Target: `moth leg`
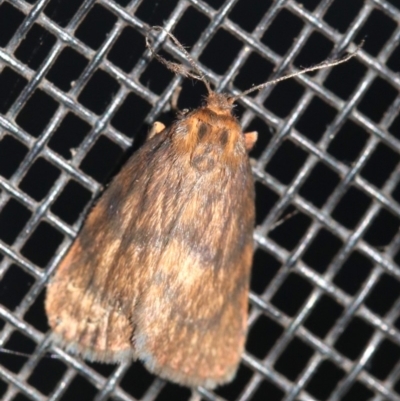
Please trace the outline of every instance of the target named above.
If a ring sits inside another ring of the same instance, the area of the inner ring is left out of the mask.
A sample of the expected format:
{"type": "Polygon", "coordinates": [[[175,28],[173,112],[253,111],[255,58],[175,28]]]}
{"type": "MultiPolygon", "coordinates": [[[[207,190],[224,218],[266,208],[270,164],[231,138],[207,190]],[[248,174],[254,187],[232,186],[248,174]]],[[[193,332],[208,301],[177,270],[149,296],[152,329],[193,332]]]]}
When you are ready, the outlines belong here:
{"type": "Polygon", "coordinates": [[[177,114],[178,119],[184,117],[189,111],[189,109],[179,109],[178,104],[179,97],[181,92],[182,88],[183,87],[180,86],[176,87],[173,93],[171,98],[170,103],[171,110],[176,112],[177,114]]]}
{"type": "Polygon", "coordinates": [[[154,122],[148,134],[148,139],[149,139],[160,133],[165,129],[165,125],[162,123],[157,121],[155,122],[154,122]]]}
{"type": "Polygon", "coordinates": [[[178,105],[178,101],[182,88],[181,86],[177,86],[174,90],[173,94],[172,95],[170,103],[171,107],[171,109],[175,111],[179,111],[178,105]]]}
{"type": "Polygon", "coordinates": [[[247,151],[250,151],[254,146],[257,140],[258,136],[258,132],[256,131],[251,131],[253,132],[244,133],[245,141],[245,146],[247,151]]]}

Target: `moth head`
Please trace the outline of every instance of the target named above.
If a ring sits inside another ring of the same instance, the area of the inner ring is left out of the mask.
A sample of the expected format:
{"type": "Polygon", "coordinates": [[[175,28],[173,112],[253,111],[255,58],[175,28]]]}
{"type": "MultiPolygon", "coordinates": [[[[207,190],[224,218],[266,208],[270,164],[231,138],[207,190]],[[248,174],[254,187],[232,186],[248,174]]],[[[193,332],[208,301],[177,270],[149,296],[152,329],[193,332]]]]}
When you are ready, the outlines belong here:
{"type": "Polygon", "coordinates": [[[206,99],[206,104],[207,108],[213,111],[217,114],[222,115],[226,115],[230,116],[232,113],[232,109],[234,104],[234,100],[230,97],[225,94],[218,93],[214,92],[210,92],[206,99]]]}

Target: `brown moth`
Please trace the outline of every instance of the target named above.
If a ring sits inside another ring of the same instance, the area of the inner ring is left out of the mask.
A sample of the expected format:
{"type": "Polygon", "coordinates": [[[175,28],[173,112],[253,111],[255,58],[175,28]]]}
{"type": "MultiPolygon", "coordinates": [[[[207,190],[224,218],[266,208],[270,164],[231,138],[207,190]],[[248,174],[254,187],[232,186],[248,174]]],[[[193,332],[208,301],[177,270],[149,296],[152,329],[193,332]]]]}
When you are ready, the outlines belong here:
{"type": "MultiPolygon", "coordinates": [[[[203,106],[180,116],[169,128],[155,122],[146,142],[131,158],[112,182],[90,213],[84,226],[47,287],[46,309],[54,343],[91,361],[114,362],[139,358],[150,371],[176,383],[192,387],[200,385],[209,388],[231,381],[235,375],[245,343],[248,302],[249,279],[253,253],[254,187],[248,152],[256,141],[257,133],[243,133],[239,123],[232,113],[233,103],[239,98],[213,92],[190,56],[174,36],[155,26],[154,31],[164,32],[186,56],[196,74],[186,70],[180,65],[166,61],[155,54],[148,43],[153,55],[175,72],[202,80],[208,89],[208,95],[203,106]]],[[[251,89],[240,96],[261,88],[264,84],[251,89]]],[[[327,64],[312,68],[324,68],[327,64]]]]}

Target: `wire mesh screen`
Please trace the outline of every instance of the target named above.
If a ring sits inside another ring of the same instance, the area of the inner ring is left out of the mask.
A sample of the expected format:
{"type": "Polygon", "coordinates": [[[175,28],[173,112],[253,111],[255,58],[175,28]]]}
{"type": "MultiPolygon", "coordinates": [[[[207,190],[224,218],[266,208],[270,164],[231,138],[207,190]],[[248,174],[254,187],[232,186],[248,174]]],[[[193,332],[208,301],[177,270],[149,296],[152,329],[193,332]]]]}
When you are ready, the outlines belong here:
{"type": "MultiPolygon", "coordinates": [[[[152,121],[171,121],[169,106],[176,87],[183,86],[178,101],[179,108],[197,107],[205,93],[203,85],[173,75],[149,56],[144,40],[149,26],[162,25],[173,32],[190,51],[217,90],[235,93],[298,68],[341,56],[365,39],[365,45],[355,58],[340,66],[286,81],[240,100],[235,110],[245,131],[258,130],[259,140],[251,154],[256,182],[256,231],[247,346],[235,381],[211,392],[199,388],[203,400],[400,400],[400,172],[400,45],[400,2],[396,0],[304,0],[300,1],[238,0],[2,0],[0,6],[0,347],[26,353],[30,357],[0,354],[0,392],[2,400],[189,400],[190,390],[164,381],[148,373],[141,363],[111,365],[85,362],[55,347],[48,350],[48,327],[43,305],[46,283],[81,227],[86,211],[126,158],[140,146],[152,121]]],[[[163,42],[160,53],[184,64],[183,56],[172,44],[163,42]]]]}

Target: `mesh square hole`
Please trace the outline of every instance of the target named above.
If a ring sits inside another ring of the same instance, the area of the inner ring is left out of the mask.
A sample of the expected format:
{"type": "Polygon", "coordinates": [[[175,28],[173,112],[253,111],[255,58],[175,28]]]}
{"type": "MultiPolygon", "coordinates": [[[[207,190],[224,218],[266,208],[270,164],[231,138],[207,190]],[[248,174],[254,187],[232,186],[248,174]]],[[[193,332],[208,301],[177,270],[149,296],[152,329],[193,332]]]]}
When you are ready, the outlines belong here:
{"type": "Polygon", "coordinates": [[[16,119],[17,124],[27,132],[35,137],[39,137],[51,119],[58,107],[58,103],[52,98],[40,89],[36,89],[32,96],[27,101],[18,115],[16,119]]]}
{"type": "Polygon", "coordinates": [[[94,399],[97,392],[97,389],[85,378],[78,374],[72,381],[60,399],[61,401],[80,400],[90,400],[94,399]]]}
{"type": "Polygon", "coordinates": [[[218,387],[215,391],[216,394],[228,400],[233,400],[237,399],[240,394],[241,394],[245,387],[249,382],[254,372],[246,366],[240,364],[235,378],[232,382],[228,384],[221,387],[218,387]]]}
{"type": "Polygon", "coordinates": [[[325,295],[322,295],[317,302],[313,307],[310,313],[304,322],[304,326],[313,333],[322,339],[324,339],[344,311],[344,308],[331,298],[325,295]]]}
{"type": "Polygon", "coordinates": [[[125,27],[120,34],[108,52],[107,59],[127,73],[131,71],[142,55],[145,50],[145,38],[141,34],[131,27],[125,27]]]}
{"type": "MultiPolygon", "coordinates": [[[[8,384],[5,382],[1,380],[0,381],[0,397],[3,398],[3,396],[7,390],[8,388],[8,384]]],[[[0,11],[1,13],[1,9],[0,11]]]]}
{"type": "Polygon", "coordinates": [[[0,175],[6,178],[10,178],[16,171],[28,152],[28,148],[23,144],[19,141],[13,137],[9,135],[5,135],[0,141],[0,175]]]}
{"type": "Polygon", "coordinates": [[[32,69],[35,70],[38,68],[48,55],[56,41],[56,37],[41,26],[35,23],[29,30],[15,51],[15,57],[32,69]]]}
{"type": "Polygon", "coordinates": [[[336,387],[340,381],[344,378],[345,372],[329,361],[324,361],[320,363],[315,372],[316,372],[311,378],[306,387],[306,391],[314,397],[319,400],[327,400],[329,396],[336,387]]]}
{"type": "Polygon", "coordinates": [[[262,223],[274,205],[279,199],[278,195],[269,188],[261,183],[256,181],[255,185],[256,199],[255,203],[256,209],[256,226],[262,223]]]}
{"type": "Polygon", "coordinates": [[[0,6],[0,46],[5,47],[11,39],[23,21],[25,17],[23,13],[16,8],[12,6],[9,2],[5,1],[0,6]]]}
{"type": "Polygon", "coordinates": [[[155,399],[155,401],[168,401],[172,400],[181,401],[185,401],[189,399],[191,394],[191,390],[187,388],[168,382],[162,389],[158,395],[155,399]]]}
{"type": "Polygon", "coordinates": [[[265,401],[266,399],[266,394],[268,398],[268,401],[278,401],[282,400],[285,394],[282,390],[275,385],[270,382],[265,380],[264,382],[263,380],[257,390],[251,398],[251,401],[265,401]]]}
{"type": "Polygon", "coordinates": [[[115,168],[123,153],[121,148],[105,136],[100,136],[84,158],[80,166],[83,172],[89,175],[99,182],[104,182],[115,168]]]}
{"type": "Polygon", "coordinates": [[[306,366],[308,362],[312,356],[314,351],[307,345],[302,341],[296,337],[288,344],[288,345],[274,365],[274,367],[278,372],[282,374],[290,380],[293,381],[297,378],[306,366]]]}
{"type": "Polygon", "coordinates": [[[72,151],[78,147],[89,132],[91,128],[89,124],[72,113],[68,113],[63,119],[53,134],[48,144],[49,147],[63,157],[68,160],[72,158],[72,151]]]}
{"type": "Polygon", "coordinates": [[[375,284],[365,301],[365,305],[371,310],[378,315],[383,316],[390,311],[394,304],[398,299],[400,295],[400,283],[397,279],[385,273],[380,276],[378,281],[375,284]]]}
{"type": "Polygon", "coordinates": [[[371,400],[374,395],[374,393],[363,384],[357,381],[350,387],[350,388],[348,392],[343,396],[341,401],[367,401],[371,400]]]}
{"type": "Polygon", "coordinates": [[[398,91],[390,84],[378,76],[372,83],[361,99],[357,106],[358,110],[365,115],[370,119],[378,123],[381,121],[385,114],[392,105],[398,95],[398,91]]]}
{"type": "MultiPolygon", "coordinates": [[[[0,73],[0,91],[3,95],[0,99],[0,113],[6,114],[9,109],[25,87],[28,81],[22,76],[18,74],[13,70],[8,67],[4,67],[0,73]],[[7,94],[6,96],[3,94],[7,94]]],[[[0,8],[0,13],[2,12],[0,8]]]]}
{"type": "Polygon", "coordinates": [[[328,24],[336,29],[342,33],[351,27],[350,26],[361,10],[363,6],[364,2],[363,0],[354,0],[350,2],[346,0],[335,0],[331,5],[325,14],[323,18],[328,24]]]}
{"type": "Polygon", "coordinates": [[[302,185],[300,189],[299,194],[305,198],[313,204],[319,208],[323,206],[333,192],[340,181],[340,177],[337,173],[333,171],[324,164],[319,161],[314,167],[305,181],[302,185]]]}
{"type": "Polygon", "coordinates": [[[118,130],[128,137],[133,138],[139,132],[142,123],[147,115],[151,109],[151,105],[142,98],[138,96],[130,92],[118,109],[115,114],[111,121],[111,125],[118,130]]]}
{"type": "Polygon", "coordinates": [[[271,349],[282,334],[284,330],[281,326],[266,316],[261,314],[257,319],[250,329],[247,338],[246,346],[246,350],[257,358],[261,360],[265,358],[271,349]]]}
{"type": "Polygon", "coordinates": [[[381,209],[364,235],[364,240],[373,246],[378,247],[384,247],[389,245],[399,230],[400,220],[391,213],[385,209],[381,209]]]}
{"type": "MultiPolygon", "coordinates": [[[[400,139],[400,112],[394,119],[390,126],[389,126],[388,130],[392,136],[393,135],[396,139],[400,139]]],[[[399,59],[400,57],[400,50],[399,51],[399,59]]],[[[400,71],[400,66],[399,69],[400,71]]],[[[400,45],[399,48],[400,49],[400,45]]]]}
{"type": "Polygon", "coordinates": [[[90,10],[75,32],[75,37],[83,42],[93,49],[98,49],[104,41],[112,29],[117,19],[117,17],[105,8],[98,4],[95,4],[90,10]]]}
{"type": "Polygon", "coordinates": [[[142,399],[142,398],[153,382],[155,378],[155,376],[148,372],[145,368],[141,362],[137,361],[132,363],[120,382],[120,385],[122,389],[137,399],[142,399]],[[135,377],[135,380],[131,379],[135,377]]]}
{"type": "Polygon", "coordinates": [[[392,193],[392,198],[398,203],[400,203],[400,182],[399,185],[398,183],[392,193]]]}
{"type": "Polygon", "coordinates": [[[349,229],[354,229],[360,222],[364,217],[367,210],[371,204],[371,199],[357,188],[351,186],[346,193],[342,197],[334,209],[331,215],[334,219],[344,226],[349,229]]]}
{"type": "Polygon", "coordinates": [[[96,70],[79,95],[78,100],[81,104],[98,115],[103,114],[111,102],[114,96],[120,88],[120,86],[116,80],[107,73],[102,70],[96,70]]]}
{"type": "Polygon", "coordinates": [[[70,47],[65,47],[58,56],[52,65],[46,76],[47,79],[62,90],[66,92],[71,89],[75,80],[77,80],[88,64],[88,60],[79,53],[70,47]]]}
{"type": "Polygon", "coordinates": [[[366,73],[367,69],[356,57],[354,57],[347,62],[336,66],[329,71],[329,74],[324,83],[324,86],[330,91],[341,98],[345,100],[349,99],[352,94],[363,79],[366,73]]]}
{"type": "Polygon", "coordinates": [[[261,2],[258,0],[238,0],[232,9],[229,14],[229,18],[236,23],[241,27],[249,32],[253,31],[264,15],[271,6],[273,1],[268,0],[261,2]]]}
{"type": "Polygon", "coordinates": [[[335,109],[317,97],[314,97],[295,125],[297,130],[308,138],[315,142],[319,141],[329,125],[334,119],[337,113],[335,109]]]}
{"type": "Polygon", "coordinates": [[[336,341],[334,347],[343,355],[353,361],[357,359],[361,354],[364,350],[372,336],[374,331],[372,327],[363,320],[356,316],[349,323],[345,329],[336,341]]]}
{"type": "Polygon", "coordinates": [[[311,11],[312,11],[320,4],[320,0],[303,0],[302,3],[303,7],[308,10],[311,11]]]}
{"type": "Polygon", "coordinates": [[[381,341],[368,364],[367,363],[366,369],[379,380],[384,381],[389,375],[399,362],[400,358],[400,348],[398,344],[394,344],[391,340],[383,339],[385,340],[381,341]]]}
{"type": "Polygon", "coordinates": [[[47,332],[50,328],[48,324],[47,318],[44,307],[45,303],[45,296],[47,290],[43,289],[36,298],[27,311],[24,316],[24,320],[29,324],[30,324],[38,330],[43,333],[47,332]]]}
{"type": "MultiPolygon", "coordinates": [[[[170,71],[163,65],[153,58],[141,75],[139,80],[143,85],[147,87],[156,94],[160,94],[164,91],[175,75],[170,71]]],[[[165,52],[161,50],[157,53],[168,60],[172,60],[170,56],[165,52]]]]}
{"type": "MultiPolygon", "coordinates": [[[[253,51],[240,69],[238,74],[234,77],[234,85],[242,91],[244,91],[252,87],[252,85],[268,81],[271,73],[273,72],[274,66],[272,63],[266,60],[258,54],[253,51]],[[257,77],[258,82],[254,82],[254,77],[257,77]]],[[[257,91],[248,95],[253,97],[257,95],[257,91]]]]}
{"type": "Polygon", "coordinates": [[[13,399],[13,401],[31,401],[30,396],[29,398],[25,395],[21,393],[18,393],[13,399]]]}
{"type": "MultiPolygon", "coordinates": [[[[35,351],[36,343],[25,335],[18,331],[14,331],[11,335],[9,339],[5,342],[3,347],[8,350],[13,351],[24,353],[30,355],[35,351]]],[[[18,357],[12,354],[0,353],[0,365],[1,365],[8,370],[14,373],[20,372],[27,360],[26,358],[18,357]]]]}
{"type": "Polygon", "coordinates": [[[67,369],[64,363],[58,360],[53,358],[49,358],[45,355],[35,367],[29,376],[27,383],[45,395],[50,395],[51,392],[55,390],[62,378],[67,369]],[[45,371],[45,381],[43,372],[44,373],[45,371]]]}
{"type": "Polygon", "coordinates": [[[299,83],[293,79],[292,80],[288,79],[274,86],[269,96],[264,102],[264,106],[272,113],[281,118],[284,118],[290,115],[304,93],[304,87],[299,83]]]}
{"type": "Polygon", "coordinates": [[[13,198],[11,198],[2,209],[0,212],[0,240],[5,242],[7,244],[11,245],[22,231],[25,226],[31,217],[33,213],[18,201],[13,198]]]}
{"type": "Polygon", "coordinates": [[[225,0],[206,0],[206,4],[207,3],[216,10],[218,10],[224,4],[225,0]]]}
{"type": "Polygon", "coordinates": [[[321,274],[324,273],[339,251],[343,244],[341,240],[325,229],[320,229],[303,255],[302,259],[305,263],[316,271],[321,274]]]}
{"type": "Polygon", "coordinates": [[[2,277],[0,283],[0,303],[10,310],[12,311],[16,309],[25,296],[29,291],[35,281],[33,277],[29,274],[25,272],[22,268],[14,264],[12,264],[6,271],[2,277]]]}
{"type": "Polygon", "coordinates": [[[294,273],[290,273],[272,298],[271,301],[272,304],[289,316],[294,316],[302,307],[304,303],[310,295],[313,288],[311,284],[302,277],[294,273]]]}
{"type": "MultiPolygon", "coordinates": [[[[207,96],[207,91],[203,83],[194,81],[195,80],[184,79],[180,85],[181,90],[179,94],[178,99],[177,106],[178,110],[188,109],[192,109],[200,107],[205,96],[207,96]]],[[[163,123],[167,126],[176,120],[176,112],[172,111],[166,112],[168,113],[163,113],[161,117],[159,117],[163,123]]],[[[236,117],[236,108],[234,113],[236,117]]]]}
{"type": "Polygon", "coordinates": [[[80,184],[74,180],[70,180],[64,188],[51,207],[51,211],[54,213],[67,223],[71,225],[76,222],[78,218],[84,211],[92,196],[92,193],[80,184]]]}
{"type": "Polygon", "coordinates": [[[345,262],[334,278],[332,282],[338,286],[346,292],[351,295],[355,295],[361,288],[364,282],[367,278],[371,271],[373,266],[371,261],[357,251],[351,253],[351,254],[345,262]]]}
{"type": "Polygon", "coordinates": [[[369,53],[373,56],[377,56],[384,48],[398,26],[398,21],[390,17],[379,9],[373,9],[364,25],[357,32],[355,39],[356,43],[358,43],[362,40],[367,37],[363,46],[363,50],[369,53]]]}
{"type": "MultiPolygon", "coordinates": [[[[305,23],[297,16],[286,9],[282,8],[277,14],[273,20],[269,25],[265,33],[261,38],[261,42],[269,48],[280,55],[285,55],[293,44],[295,39],[299,34],[305,23]]],[[[265,7],[268,5],[268,7],[270,2],[266,2],[265,7]]],[[[257,12],[259,7],[257,7],[257,12]]],[[[247,3],[246,8],[247,10],[247,3]]]]}
{"type": "Polygon", "coordinates": [[[30,196],[34,199],[38,201],[42,200],[49,192],[53,186],[60,174],[60,170],[46,160],[42,158],[37,158],[31,166],[19,185],[20,189],[30,196]]]}
{"type": "Polygon", "coordinates": [[[293,180],[307,159],[308,154],[290,140],[286,140],[281,145],[266,166],[265,170],[274,177],[287,186],[293,180]]]}
{"type": "Polygon", "coordinates": [[[124,7],[129,4],[130,0],[114,0],[114,2],[122,6],[123,7],[124,7]]]}
{"type": "Polygon", "coordinates": [[[361,153],[369,138],[369,136],[363,128],[351,121],[347,120],[334,137],[328,147],[327,151],[338,160],[348,165],[349,165],[357,159],[361,153]]]}
{"type": "Polygon", "coordinates": [[[83,3],[83,0],[70,0],[63,2],[58,1],[60,0],[50,0],[46,6],[44,10],[44,14],[55,22],[60,26],[63,27],[67,26],[70,21],[83,3]]]}
{"type": "Polygon", "coordinates": [[[373,152],[364,166],[361,171],[361,175],[368,181],[380,189],[384,185],[385,181],[389,178],[399,163],[400,159],[400,155],[384,144],[380,142],[373,152]]]}
{"type": "Polygon", "coordinates": [[[199,61],[205,65],[216,73],[221,75],[225,73],[231,65],[235,58],[238,54],[243,45],[242,42],[237,39],[232,35],[223,29],[219,29],[210,40],[207,46],[199,57],[199,61]]]}
{"type": "Polygon", "coordinates": [[[30,260],[36,265],[40,267],[45,267],[50,260],[55,254],[63,239],[63,235],[58,231],[47,223],[42,221],[30,236],[21,250],[21,254],[25,257],[30,260]]]}
{"type": "Polygon", "coordinates": [[[189,6],[184,13],[180,18],[177,24],[174,28],[174,35],[186,46],[193,46],[207,27],[210,22],[209,18],[205,15],[193,7],[189,6]]]}
{"type": "Polygon", "coordinates": [[[398,45],[394,50],[388,59],[386,63],[389,68],[394,72],[396,72],[400,70],[400,46],[398,45]]]}
{"type": "MultiPolygon", "coordinates": [[[[298,211],[280,225],[276,227],[271,231],[269,232],[268,237],[272,239],[276,243],[282,247],[288,250],[293,250],[300,243],[307,231],[311,224],[311,219],[306,215],[298,211]]],[[[284,218],[286,215],[290,215],[291,211],[288,210],[288,212],[281,215],[280,218],[284,218]]]]}
{"type": "Polygon", "coordinates": [[[178,2],[177,0],[163,1],[152,0],[148,1],[142,1],[135,14],[136,17],[152,26],[157,25],[163,25],[164,23],[175,8],[178,2]]]}
{"type": "MultiPolygon", "coordinates": [[[[295,59],[294,63],[298,69],[306,68],[310,66],[315,65],[328,59],[333,48],[333,43],[325,36],[318,32],[313,31],[295,59]]],[[[318,72],[310,72],[309,75],[316,75],[318,72]]]]}
{"type": "Polygon", "coordinates": [[[279,270],[281,264],[271,255],[261,249],[257,249],[254,254],[253,260],[253,264],[251,276],[251,282],[250,286],[251,290],[258,294],[262,294],[267,288],[269,284],[273,279],[279,270]]]}

